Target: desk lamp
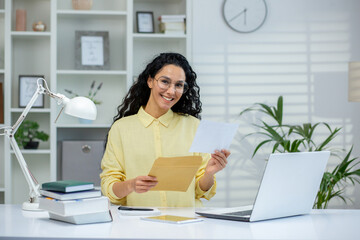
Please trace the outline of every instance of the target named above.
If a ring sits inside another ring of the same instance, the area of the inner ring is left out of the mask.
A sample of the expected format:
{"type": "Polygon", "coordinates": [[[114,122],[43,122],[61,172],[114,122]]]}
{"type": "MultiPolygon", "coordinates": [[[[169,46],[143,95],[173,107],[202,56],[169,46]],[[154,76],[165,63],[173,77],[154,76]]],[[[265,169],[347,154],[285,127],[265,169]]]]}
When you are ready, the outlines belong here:
{"type": "Polygon", "coordinates": [[[349,62],[348,75],[348,101],[353,102],[360,102],[360,62],[349,62]]]}
{"type": "Polygon", "coordinates": [[[9,139],[11,145],[18,160],[20,166],[30,189],[29,197],[30,196],[28,201],[24,202],[22,206],[23,210],[35,211],[39,210],[38,198],[40,195],[39,188],[40,190],[40,185],[32,174],[28,167],[19,147],[14,137],[17,130],[26,117],[33,105],[37,99],[41,94],[45,94],[56,100],[58,105],[62,105],[62,108],[58,116],[55,121],[55,123],[63,110],[66,114],[77,117],[92,120],[96,120],[97,110],[95,104],[89,99],[85,97],[77,97],[70,99],[63,95],[58,93],[54,93],[49,90],[47,83],[42,77],[37,80],[37,88],[34,94],[20,116],[12,127],[4,127],[4,133],[0,135],[6,135],[9,139]]]}

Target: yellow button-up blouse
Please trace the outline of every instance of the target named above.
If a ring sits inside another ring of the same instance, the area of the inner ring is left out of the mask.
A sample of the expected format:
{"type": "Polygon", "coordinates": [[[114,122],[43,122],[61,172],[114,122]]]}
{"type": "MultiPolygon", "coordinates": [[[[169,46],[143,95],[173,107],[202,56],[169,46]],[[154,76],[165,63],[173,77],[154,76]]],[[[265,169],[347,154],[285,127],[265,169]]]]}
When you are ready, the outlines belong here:
{"type": "Polygon", "coordinates": [[[210,158],[210,154],[191,153],[189,150],[196,132],[199,123],[198,119],[192,116],[186,116],[175,113],[171,110],[157,119],[150,115],[141,107],[137,114],[122,118],[114,123],[109,132],[107,146],[102,161],[101,166],[103,171],[100,175],[101,179],[101,188],[104,195],[108,197],[112,203],[117,204],[133,206],[181,207],[199,207],[203,205],[199,198],[209,199],[216,194],[216,180],[212,187],[206,192],[202,191],[199,185],[199,180],[204,174],[207,163],[210,158]],[[161,157],[190,156],[188,155],[199,155],[203,157],[203,161],[194,179],[186,192],[166,191],[151,191],[144,193],[131,192],[127,197],[120,199],[113,193],[112,188],[113,184],[117,182],[132,179],[138,176],[147,176],[156,158],[161,157]]]}

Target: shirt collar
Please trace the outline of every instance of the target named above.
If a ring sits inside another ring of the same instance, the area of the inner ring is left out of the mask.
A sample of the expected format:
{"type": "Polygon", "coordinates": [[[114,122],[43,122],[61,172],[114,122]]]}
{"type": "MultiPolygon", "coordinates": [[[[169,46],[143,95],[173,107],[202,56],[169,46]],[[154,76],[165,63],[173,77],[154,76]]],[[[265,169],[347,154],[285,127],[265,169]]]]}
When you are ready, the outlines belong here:
{"type": "MultiPolygon", "coordinates": [[[[137,115],[142,123],[146,128],[151,125],[152,122],[156,119],[145,111],[143,105],[139,110],[137,115]]],[[[166,127],[168,127],[170,123],[174,116],[174,114],[172,110],[170,108],[166,113],[158,118],[159,122],[166,127]]]]}

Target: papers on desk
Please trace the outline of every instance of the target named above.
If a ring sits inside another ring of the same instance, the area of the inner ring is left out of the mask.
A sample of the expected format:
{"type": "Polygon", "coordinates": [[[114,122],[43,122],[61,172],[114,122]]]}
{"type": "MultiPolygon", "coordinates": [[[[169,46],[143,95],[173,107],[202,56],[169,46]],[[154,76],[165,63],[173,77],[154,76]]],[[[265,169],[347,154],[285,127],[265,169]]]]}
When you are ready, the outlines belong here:
{"type": "Polygon", "coordinates": [[[212,121],[202,120],[199,125],[191,147],[189,151],[191,152],[212,153],[216,150],[229,149],[231,143],[234,137],[239,126],[238,124],[226,123],[214,122],[212,121]]]}
{"type": "Polygon", "coordinates": [[[161,222],[168,223],[179,224],[190,223],[203,221],[203,219],[201,218],[187,217],[171,215],[160,215],[162,216],[150,217],[142,217],[141,219],[143,220],[161,222]]]}
{"type": "Polygon", "coordinates": [[[156,159],[148,175],[157,177],[158,183],[151,191],[177,191],[186,192],[202,162],[202,156],[183,156],[181,157],[161,157],[156,159]]]}

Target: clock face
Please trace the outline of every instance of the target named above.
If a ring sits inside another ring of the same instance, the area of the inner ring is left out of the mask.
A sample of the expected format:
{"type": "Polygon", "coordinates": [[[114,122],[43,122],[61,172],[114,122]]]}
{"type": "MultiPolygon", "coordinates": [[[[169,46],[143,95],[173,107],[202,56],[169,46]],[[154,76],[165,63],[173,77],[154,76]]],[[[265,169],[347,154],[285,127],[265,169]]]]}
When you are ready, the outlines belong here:
{"type": "Polygon", "coordinates": [[[253,32],[262,26],[266,18],[267,14],[267,8],[265,0],[225,0],[223,6],[223,14],[225,21],[229,27],[238,32],[247,33],[253,32]]]}

